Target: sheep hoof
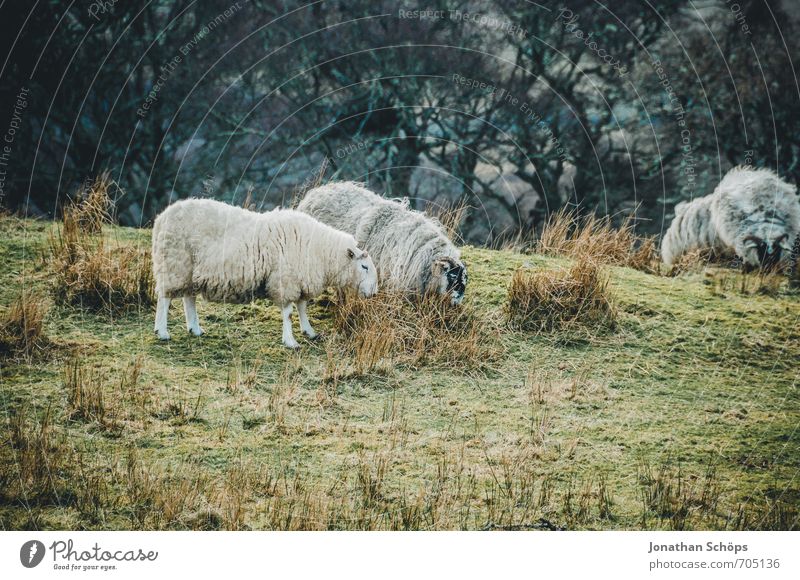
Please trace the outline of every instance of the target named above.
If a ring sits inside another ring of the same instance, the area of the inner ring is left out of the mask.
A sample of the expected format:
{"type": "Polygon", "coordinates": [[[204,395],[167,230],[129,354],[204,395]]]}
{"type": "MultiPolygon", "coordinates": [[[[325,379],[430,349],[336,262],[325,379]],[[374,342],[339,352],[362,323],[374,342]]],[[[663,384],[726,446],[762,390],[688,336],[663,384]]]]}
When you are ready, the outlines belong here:
{"type": "Polygon", "coordinates": [[[310,340],[315,340],[319,338],[319,333],[315,332],[308,333],[304,332],[304,335],[310,340]]]}
{"type": "Polygon", "coordinates": [[[171,337],[169,333],[165,331],[157,331],[157,336],[159,340],[164,341],[168,341],[172,338],[171,337]]]}
{"type": "Polygon", "coordinates": [[[197,337],[202,336],[205,332],[200,328],[196,329],[188,329],[189,333],[197,337]]]}
{"type": "Polygon", "coordinates": [[[284,345],[288,348],[295,350],[300,348],[300,344],[295,340],[291,341],[284,341],[284,345]]]}

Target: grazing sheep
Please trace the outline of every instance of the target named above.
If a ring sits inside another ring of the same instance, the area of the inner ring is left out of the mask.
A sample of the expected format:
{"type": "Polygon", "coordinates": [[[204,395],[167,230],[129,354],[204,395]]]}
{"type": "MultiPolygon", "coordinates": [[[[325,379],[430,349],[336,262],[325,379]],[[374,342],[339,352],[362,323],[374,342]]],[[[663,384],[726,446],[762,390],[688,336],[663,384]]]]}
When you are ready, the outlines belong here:
{"type": "Polygon", "coordinates": [[[670,266],[682,255],[691,250],[707,248],[719,254],[733,252],[741,259],[746,268],[785,266],[790,259],[793,241],[800,232],[800,207],[795,186],[785,182],[769,169],[754,169],[735,167],[727,173],[711,195],[676,205],[674,219],[662,241],[662,256],[665,263],[670,266]]]}
{"type": "Polygon", "coordinates": [[[418,295],[422,295],[429,291],[443,295],[450,295],[452,304],[459,304],[463,299],[467,282],[466,267],[460,259],[460,252],[447,236],[439,222],[420,212],[409,209],[407,204],[388,200],[353,182],[336,182],[310,190],[296,208],[331,226],[350,233],[374,257],[380,281],[392,290],[418,295]]]}
{"type": "Polygon", "coordinates": [[[266,296],[281,307],[283,320],[283,343],[292,349],[299,346],[292,333],[291,318],[293,303],[297,306],[302,331],[311,338],[317,337],[306,315],[306,301],[324,291],[326,287],[357,289],[362,296],[373,296],[377,290],[377,273],[371,258],[357,246],[352,236],[321,223],[306,214],[290,210],[278,210],[261,214],[207,199],[191,199],[174,203],[156,218],[153,230],[152,257],[158,299],[155,330],[161,340],[168,340],[167,315],[171,298],[182,297],[188,331],[197,337],[202,334],[195,306],[195,295],[200,294],[212,302],[246,303],[266,296]]]}

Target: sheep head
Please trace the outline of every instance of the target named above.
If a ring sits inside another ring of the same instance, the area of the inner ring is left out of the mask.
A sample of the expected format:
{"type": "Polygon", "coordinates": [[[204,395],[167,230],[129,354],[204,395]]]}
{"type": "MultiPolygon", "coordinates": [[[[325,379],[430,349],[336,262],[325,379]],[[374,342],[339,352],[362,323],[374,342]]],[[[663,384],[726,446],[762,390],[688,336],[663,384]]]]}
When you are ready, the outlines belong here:
{"type": "Polygon", "coordinates": [[[378,291],[377,270],[371,258],[366,251],[362,250],[355,246],[347,249],[347,257],[351,274],[350,281],[353,287],[357,289],[360,296],[364,298],[374,296],[378,291]]]}
{"type": "Polygon", "coordinates": [[[746,269],[768,269],[785,265],[791,257],[792,244],[794,236],[782,222],[776,220],[748,224],[739,231],[734,242],[734,246],[736,253],[741,259],[746,269]]]}
{"type": "Polygon", "coordinates": [[[461,261],[448,257],[435,259],[432,264],[432,282],[430,287],[436,289],[440,295],[450,295],[451,303],[455,305],[460,304],[463,300],[466,288],[468,277],[466,267],[461,261]]]}

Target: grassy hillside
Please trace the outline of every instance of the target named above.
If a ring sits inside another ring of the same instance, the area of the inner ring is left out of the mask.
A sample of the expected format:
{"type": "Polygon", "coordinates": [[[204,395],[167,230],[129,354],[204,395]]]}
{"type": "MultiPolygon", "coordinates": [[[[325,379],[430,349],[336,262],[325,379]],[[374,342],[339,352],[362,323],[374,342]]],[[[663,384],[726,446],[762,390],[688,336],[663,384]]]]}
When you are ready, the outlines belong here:
{"type": "MultiPolygon", "coordinates": [[[[514,331],[505,324],[504,308],[510,276],[520,267],[541,271],[567,268],[566,259],[465,247],[463,253],[471,273],[466,304],[479,320],[478,360],[392,356],[364,368],[334,330],[334,313],[325,301],[310,309],[311,320],[326,336],[293,353],[281,346],[279,308],[265,301],[238,307],[197,302],[206,335],[198,339],[185,333],[178,300],[170,314],[171,343],[159,343],[152,334],[153,312],[149,305],[115,313],[55,302],[53,266],[44,259],[54,224],[0,217],[0,315],[25,288],[40,293],[49,307],[43,323],[49,342],[27,356],[0,357],[0,528],[432,529],[726,529],[797,528],[800,497],[799,402],[800,300],[782,287],[757,292],[758,281],[729,270],[664,278],[625,268],[610,268],[610,290],[617,317],[616,326],[536,332],[514,331]]],[[[105,227],[109,245],[149,247],[149,231],[105,227]]]]}

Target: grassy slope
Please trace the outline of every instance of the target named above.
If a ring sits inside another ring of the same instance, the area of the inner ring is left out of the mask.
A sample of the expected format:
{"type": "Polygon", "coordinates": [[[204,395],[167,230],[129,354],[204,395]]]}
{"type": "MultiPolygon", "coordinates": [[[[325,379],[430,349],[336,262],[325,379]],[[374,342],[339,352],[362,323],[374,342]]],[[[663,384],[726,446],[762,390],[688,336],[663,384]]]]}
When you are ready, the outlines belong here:
{"type": "MultiPolygon", "coordinates": [[[[197,340],[184,333],[179,302],[171,310],[172,342],[160,345],[152,335],[152,311],[115,318],[52,306],[45,332],[60,345],[47,360],[0,362],[0,420],[26,407],[34,417],[51,405],[57,426],[85,463],[82,481],[105,482],[99,506],[90,510],[66,499],[28,510],[22,500],[0,503],[0,525],[9,529],[27,526],[62,528],[195,527],[189,514],[166,521],[140,517],[124,475],[131,449],[163,488],[201,478],[204,489],[187,509],[219,510],[223,527],[533,527],[545,521],[570,528],[675,527],[674,510],[643,505],[643,497],[664,494],[688,509],[687,527],[768,526],[774,518],[795,525],[800,497],[798,434],[798,356],[800,352],[800,303],[795,295],[753,296],[735,289],[735,273],[720,274],[727,289],[708,283],[701,274],[666,279],[623,268],[612,268],[612,288],[620,315],[620,327],[613,333],[577,336],[524,334],[505,330],[500,322],[507,283],[519,265],[549,268],[564,265],[561,259],[465,247],[464,256],[470,268],[469,300],[499,322],[502,358],[481,374],[453,368],[394,368],[374,376],[346,378],[326,390],[320,379],[329,363],[324,342],[306,343],[298,354],[281,348],[279,314],[274,305],[221,306],[200,302],[199,313],[207,335],[197,340]],[[121,433],[108,433],[91,424],[67,420],[62,371],[65,359],[75,356],[102,377],[108,400],[121,416],[121,433]],[[139,354],[144,362],[136,396],[119,393],[120,379],[139,354]],[[698,498],[705,483],[718,498],[718,505],[698,498]],[[746,524],[733,522],[741,511],[750,514],[746,524]],[[715,469],[714,481],[702,479],[710,465],[715,469]],[[648,464],[655,475],[644,477],[648,464]]],[[[47,288],[48,272],[40,257],[52,224],[0,218],[0,305],[9,305],[24,283],[47,288]]],[[[126,243],[149,244],[149,232],[115,228],[108,235],[126,243]]],[[[322,331],[330,330],[330,314],[315,306],[310,315],[322,331]]],[[[2,457],[6,469],[14,469],[8,445],[2,457]]]]}

